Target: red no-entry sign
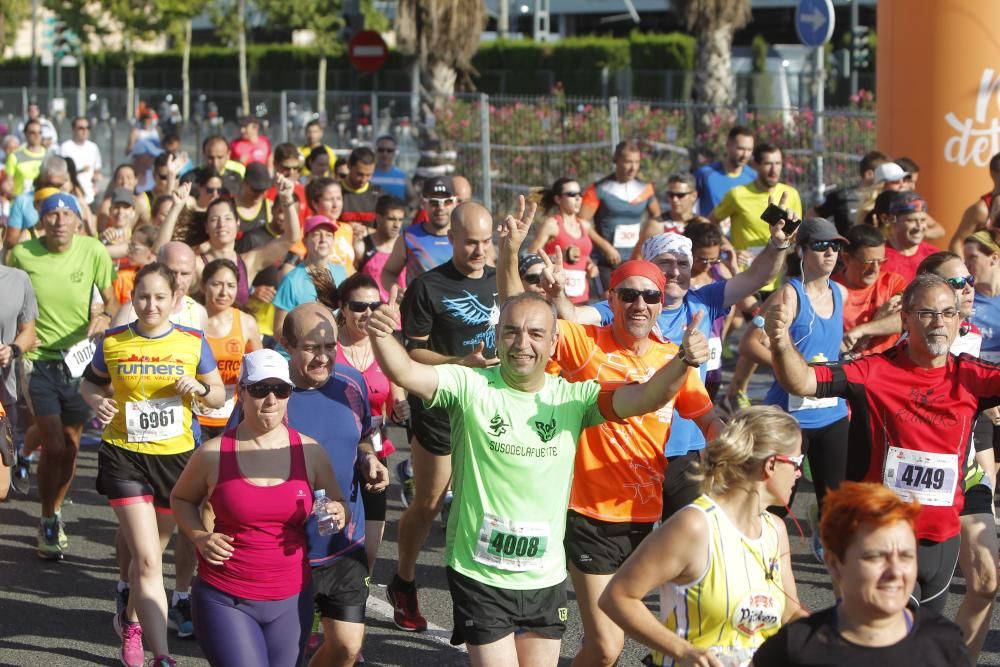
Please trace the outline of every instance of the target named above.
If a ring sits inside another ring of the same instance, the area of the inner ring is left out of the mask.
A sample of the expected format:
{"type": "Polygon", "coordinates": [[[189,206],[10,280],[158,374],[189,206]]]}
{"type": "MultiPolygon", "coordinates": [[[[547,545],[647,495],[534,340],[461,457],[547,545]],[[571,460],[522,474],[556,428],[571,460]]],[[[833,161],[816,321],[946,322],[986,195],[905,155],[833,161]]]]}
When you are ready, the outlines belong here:
{"type": "Polygon", "coordinates": [[[349,59],[353,66],[362,72],[371,73],[379,71],[384,65],[388,57],[388,48],[379,33],[374,31],[363,31],[354,35],[350,41],[348,48],[349,59]]]}

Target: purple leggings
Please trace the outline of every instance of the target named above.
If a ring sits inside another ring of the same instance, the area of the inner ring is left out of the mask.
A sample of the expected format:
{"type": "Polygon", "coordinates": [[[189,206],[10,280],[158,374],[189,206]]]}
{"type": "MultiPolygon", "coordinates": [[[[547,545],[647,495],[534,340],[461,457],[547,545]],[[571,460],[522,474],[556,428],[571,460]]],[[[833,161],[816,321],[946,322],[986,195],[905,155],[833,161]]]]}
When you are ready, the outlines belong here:
{"type": "Polygon", "coordinates": [[[192,611],[196,637],[205,657],[213,667],[297,667],[310,632],[314,606],[312,586],[308,585],[300,594],[283,600],[271,601],[254,601],[235,597],[207,584],[196,578],[192,588],[192,611]]]}

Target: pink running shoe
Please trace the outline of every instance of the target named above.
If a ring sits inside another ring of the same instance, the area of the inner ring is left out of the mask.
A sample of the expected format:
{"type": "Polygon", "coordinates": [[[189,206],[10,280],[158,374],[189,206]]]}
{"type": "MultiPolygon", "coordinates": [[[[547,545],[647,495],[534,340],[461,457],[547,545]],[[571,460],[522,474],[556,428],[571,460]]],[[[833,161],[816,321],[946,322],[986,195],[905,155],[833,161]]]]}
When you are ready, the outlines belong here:
{"type": "Polygon", "coordinates": [[[124,621],[120,623],[122,641],[120,655],[120,662],[126,667],[144,667],[145,663],[145,655],[142,640],[142,630],[140,624],[124,621]]]}

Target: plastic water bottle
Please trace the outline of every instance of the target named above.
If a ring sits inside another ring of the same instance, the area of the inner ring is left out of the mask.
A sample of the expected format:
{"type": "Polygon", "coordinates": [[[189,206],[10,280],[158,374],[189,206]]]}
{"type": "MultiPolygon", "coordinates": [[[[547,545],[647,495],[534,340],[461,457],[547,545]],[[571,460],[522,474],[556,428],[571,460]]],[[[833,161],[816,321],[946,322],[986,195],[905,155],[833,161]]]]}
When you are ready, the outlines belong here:
{"type": "Polygon", "coordinates": [[[327,507],[328,499],[324,489],[318,489],[314,491],[314,498],[313,513],[317,518],[318,531],[321,536],[328,536],[339,532],[336,521],[332,514],[328,511],[327,507]]]}

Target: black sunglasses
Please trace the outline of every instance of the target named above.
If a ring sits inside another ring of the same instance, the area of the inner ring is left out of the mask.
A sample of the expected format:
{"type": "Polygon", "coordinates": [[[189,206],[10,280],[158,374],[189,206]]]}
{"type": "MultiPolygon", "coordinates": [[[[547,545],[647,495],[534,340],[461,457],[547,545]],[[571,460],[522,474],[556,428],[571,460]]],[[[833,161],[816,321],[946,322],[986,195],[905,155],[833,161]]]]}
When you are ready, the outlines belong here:
{"type": "Polygon", "coordinates": [[[541,282],[542,272],[535,273],[525,274],[522,278],[524,282],[530,285],[537,285],[541,282]]]}
{"type": "Polygon", "coordinates": [[[352,301],[348,301],[348,306],[351,311],[357,313],[362,313],[369,309],[374,312],[378,307],[382,305],[382,301],[373,302],[352,301]]]}
{"type": "Polygon", "coordinates": [[[676,198],[678,199],[688,195],[694,191],[681,192],[671,191],[667,191],[667,196],[672,199],[676,198]]]}
{"type": "Polygon", "coordinates": [[[285,399],[289,397],[293,388],[285,383],[271,383],[259,382],[253,384],[243,385],[250,396],[257,399],[262,399],[273,393],[276,398],[281,399],[285,399]]]}
{"type": "Polygon", "coordinates": [[[561,196],[567,197],[571,197],[575,198],[581,196],[581,192],[578,190],[576,191],[569,191],[563,192],[562,191],[561,196]]]}
{"type": "Polygon", "coordinates": [[[206,186],[205,191],[210,194],[217,194],[223,191],[223,187],[211,188],[207,187],[206,186]]]}
{"type": "Polygon", "coordinates": [[[844,246],[843,242],[836,240],[815,240],[807,243],[808,247],[815,252],[822,252],[828,249],[832,249],[835,252],[840,252],[843,250],[844,246]]]}
{"type": "Polygon", "coordinates": [[[651,305],[661,303],[662,299],[662,293],[658,290],[648,289],[642,290],[631,288],[617,288],[615,291],[620,299],[627,303],[633,303],[641,296],[645,303],[651,305]]]}
{"type": "Polygon", "coordinates": [[[974,276],[970,275],[963,277],[946,278],[945,280],[954,290],[962,290],[967,285],[972,288],[975,284],[974,276]]]}

